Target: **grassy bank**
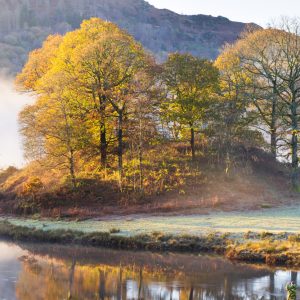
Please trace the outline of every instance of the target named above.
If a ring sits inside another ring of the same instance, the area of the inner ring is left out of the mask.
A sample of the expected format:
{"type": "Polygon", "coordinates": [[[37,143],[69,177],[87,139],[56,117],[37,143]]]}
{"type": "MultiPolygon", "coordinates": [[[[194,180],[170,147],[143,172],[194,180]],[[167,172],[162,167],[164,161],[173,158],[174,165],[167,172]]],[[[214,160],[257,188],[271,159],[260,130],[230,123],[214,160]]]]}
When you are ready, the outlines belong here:
{"type": "Polygon", "coordinates": [[[300,235],[291,234],[253,233],[249,232],[242,237],[237,235],[212,233],[201,236],[164,234],[160,232],[154,232],[151,234],[143,234],[132,236],[122,236],[118,229],[113,229],[108,232],[86,232],[67,230],[49,230],[37,229],[14,225],[7,221],[0,221],[0,238],[12,241],[50,243],[83,245],[97,247],[105,247],[119,249],[162,251],[184,252],[197,253],[203,252],[223,255],[229,259],[243,262],[256,263],[264,263],[275,266],[300,267],[300,235]]]}
{"type": "Polygon", "coordinates": [[[185,235],[168,235],[158,232],[154,232],[151,234],[143,234],[132,236],[123,236],[119,234],[118,229],[113,229],[109,232],[86,232],[67,230],[49,230],[45,231],[41,229],[36,229],[14,225],[6,221],[2,221],[0,224],[0,238],[14,241],[31,242],[45,242],[50,243],[73,244],[98,247],[109,247],[119,249],[163,251],[197,252],[206,252],[225,253],[227,239],[223,236],[211,235],[200,237],[185,235]]]}
{"type": "Polygon", "coordinates": [[[265,233],[261,235],[261,239],[255,239],[251,240],[247,239],[241,242],[233,244],[228,247],[225,252],[227,258],[234,260],[247,262],[260,263],[265,263],[269,265],[280,266],[285,266],[297,268],[300,267],[300,235],[293,234],[289,235],[288,234],[274,235],[269,233],[265,233]]]}

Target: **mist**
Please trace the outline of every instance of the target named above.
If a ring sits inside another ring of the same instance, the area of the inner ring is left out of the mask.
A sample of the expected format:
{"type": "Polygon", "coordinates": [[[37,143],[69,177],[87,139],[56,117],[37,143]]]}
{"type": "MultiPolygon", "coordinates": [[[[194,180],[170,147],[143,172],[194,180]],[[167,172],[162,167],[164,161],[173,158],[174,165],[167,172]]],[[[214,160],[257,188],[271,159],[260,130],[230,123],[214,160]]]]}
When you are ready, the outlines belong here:
{"type": "Polygon", "coordinates": [[[25,106],[33,101],[33,98],[28,95],[19,93],[15,91],[14,86],[14,79],[11,79],[0,76],[0,168],[4,168],[10,166],[14,166],[19,167],[23,166],[25,162],[23,156],[22,145],[22,141],[21,137],[19,133],[18,120],[18,114],[22,109],[25,106]]]}

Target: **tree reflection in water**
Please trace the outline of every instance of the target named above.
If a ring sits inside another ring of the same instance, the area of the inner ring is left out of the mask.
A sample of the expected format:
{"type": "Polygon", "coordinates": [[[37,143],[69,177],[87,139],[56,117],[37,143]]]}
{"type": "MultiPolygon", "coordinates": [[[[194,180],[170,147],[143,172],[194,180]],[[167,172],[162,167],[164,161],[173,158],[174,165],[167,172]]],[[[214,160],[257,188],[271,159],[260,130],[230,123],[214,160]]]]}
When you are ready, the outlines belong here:
{"type": "MultiPolygon", "coordinates": [[[[15,261],[19,256],[20,268],[15,271],[18,279],[15,285],[15,299],[26,300],[58,300],[67,299],[71,300],[96,299],[104,300],[109,299],[124,300],[137,299],[190,300],[203,299],[207,300],[224,299],[251,299],[280,300],[285,299],[284,285],[290,280],[297,281],[297,272],[281,271],[274,271],[262,266],[253,266],[233,263],[217,257],[176,254],[157,254],[145,252],[131,252],[79,247],[70,247],[47,245],[25,245],[20,245],[22,254],[20,259],[20,247],[11,245],[11,251],[16,251],[15,261]]],[[[2,261],[6,258],[0,258],[0,280],[4,275],[2,261]]]]}

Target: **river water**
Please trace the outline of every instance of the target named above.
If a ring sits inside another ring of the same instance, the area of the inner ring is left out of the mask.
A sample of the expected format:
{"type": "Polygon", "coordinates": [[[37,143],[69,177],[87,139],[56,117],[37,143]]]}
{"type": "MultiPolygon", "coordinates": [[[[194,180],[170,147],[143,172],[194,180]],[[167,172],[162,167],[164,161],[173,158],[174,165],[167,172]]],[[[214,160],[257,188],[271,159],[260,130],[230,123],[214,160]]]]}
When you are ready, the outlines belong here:
{"type": "Polygon", "coordinates": [[[181,254],[161,254],[146,252],[138,252],[120,251],[70,246],[63,246],[43,244],[12,244],[0,241],[0,299],[11,300],[17,299],[24,300],[55,300],[72,299],[76,300],[95,299],[151,299],[176,300],[205,299],[209,300],[220,299],[285,299],[285,284],[293,279],[300,287],[300,276],[297,272],[277,270],[273,270],[264,266],[257,266],[233,263],[229,261],[218,257],[181,254]]]}

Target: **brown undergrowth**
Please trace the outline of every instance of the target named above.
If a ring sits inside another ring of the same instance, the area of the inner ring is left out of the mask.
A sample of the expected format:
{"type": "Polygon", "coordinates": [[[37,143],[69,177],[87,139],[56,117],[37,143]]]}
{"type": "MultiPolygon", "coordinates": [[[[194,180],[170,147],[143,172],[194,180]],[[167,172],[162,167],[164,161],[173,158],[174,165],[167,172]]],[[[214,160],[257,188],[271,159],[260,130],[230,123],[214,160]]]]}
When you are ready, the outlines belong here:
{"type": "Polygon", "coordinates": [[[108,170],[99,169],[95,161],[86,162],[82,161],[78,167],[78,185],[75,190],[71,188],[65,170],[49,168],[35,161],[22,170],[9,169],[0,173],[0,213],[5,214],[31,215],[38,214],[43,217],[54,217],[85,218],[112,215],[123,215],[144,213],[159,214],[185,214],[206,213],[213,210],[231,211],[254,210],[293,204],[298,201],[299,196],[291,191],[287,169],[285,165],[273,161],[268,154],[261,150],[240,148],[236,150],[235,161],[227,174],[215,153],[202,154],[209,150],[198,149],[198,159],[191,162],[187,148],[180,144],[176,145],[164,145],[164,149],[154,147],[147,154],[144,165],[143,193],[138,189],[138,176],[135,165],[132,160],[127,160],[125,169],[124,190],[120,192],[116,175],[112,168],[108,170]]]}

